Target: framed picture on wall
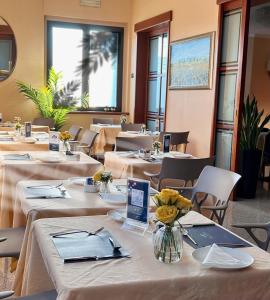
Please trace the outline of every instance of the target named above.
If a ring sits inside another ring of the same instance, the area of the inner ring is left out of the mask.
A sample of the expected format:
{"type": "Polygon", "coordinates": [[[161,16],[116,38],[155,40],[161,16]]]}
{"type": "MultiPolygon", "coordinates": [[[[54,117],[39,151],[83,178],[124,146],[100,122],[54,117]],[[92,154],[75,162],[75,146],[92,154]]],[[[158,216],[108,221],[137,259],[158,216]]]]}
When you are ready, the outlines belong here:
{"type": "Polygon", "coordinates": [[[175,41],[170,44],[170,60],[169,83],[169,89],[211,89],[212,78],[214,38],[214,32],[204,34],[180,40],[175,41]]]}

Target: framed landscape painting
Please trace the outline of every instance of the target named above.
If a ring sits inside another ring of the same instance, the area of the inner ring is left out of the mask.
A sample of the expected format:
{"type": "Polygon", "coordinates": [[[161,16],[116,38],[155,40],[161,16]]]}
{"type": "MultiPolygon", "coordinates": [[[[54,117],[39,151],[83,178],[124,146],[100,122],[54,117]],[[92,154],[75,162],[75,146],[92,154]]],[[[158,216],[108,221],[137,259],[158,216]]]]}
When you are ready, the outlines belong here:
{"type": "Polygon", "coordinates": [[[169,85],[169,89],[209,89],[211,88],[213,56],[213,48],[214,32],[176,41],[171,43],[170,48],[170,62],[169,85]]]}

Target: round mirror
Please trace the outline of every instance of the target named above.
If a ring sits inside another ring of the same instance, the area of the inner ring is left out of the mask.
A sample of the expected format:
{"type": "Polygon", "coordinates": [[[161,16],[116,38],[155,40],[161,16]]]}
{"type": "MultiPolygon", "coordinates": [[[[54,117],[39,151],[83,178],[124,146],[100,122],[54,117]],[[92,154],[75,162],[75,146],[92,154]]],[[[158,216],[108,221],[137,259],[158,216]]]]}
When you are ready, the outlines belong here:
{"type": "Polygon", "coordinates": [[[14,68],[16,61],[16,45],[14,33],[8,23],[1,17],[0,18],[0,81],[4,80],[10,76],[14,68]]]}

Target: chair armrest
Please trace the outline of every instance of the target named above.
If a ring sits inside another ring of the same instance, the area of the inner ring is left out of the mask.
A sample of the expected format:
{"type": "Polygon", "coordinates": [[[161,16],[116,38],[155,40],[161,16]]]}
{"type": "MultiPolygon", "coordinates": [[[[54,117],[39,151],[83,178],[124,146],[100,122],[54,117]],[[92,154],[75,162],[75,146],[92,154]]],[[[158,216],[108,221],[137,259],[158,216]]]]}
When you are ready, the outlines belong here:
{"type": "Polygon", "coordinates": [[[200,208],[202,209],[215,211],[218,210],[223,210],[227,208],[228,207],[225,203],[225,205],[215,206],[201,206],[200,208]]]}
{"type": "Polygon", "coordinates": [[[241,224],[231,224],[232,227],[238,228],[242,228],[246,229],[248,228],[253,229],[257,228],[261,229],[270,230],[270,224],[268,223],[243,223],[241,224]]]}
{"type": "Polygon", "coordinates": [[[89,146],[87,145],[78,145],[77,148],[89,148],[89,146]]]}
{"type": "Polygon", "coordinates": [[[70,140],[69,143],[72,144],[78,144],[79,142],[80,141],[70,140]]]}
{"type": "Polygon", "coordinates": [[[13,295],[14,293],[14,291],[2,291],[4,292],[0,292],[0,299],[4,299],[13,295]]]}
{"type": "Polygon", "coordinates": [[[151,178],[158,177],[159,177],[160,173],[150,173],[146,171],[144,171],[144,175],[145,175],[151,178]]]}

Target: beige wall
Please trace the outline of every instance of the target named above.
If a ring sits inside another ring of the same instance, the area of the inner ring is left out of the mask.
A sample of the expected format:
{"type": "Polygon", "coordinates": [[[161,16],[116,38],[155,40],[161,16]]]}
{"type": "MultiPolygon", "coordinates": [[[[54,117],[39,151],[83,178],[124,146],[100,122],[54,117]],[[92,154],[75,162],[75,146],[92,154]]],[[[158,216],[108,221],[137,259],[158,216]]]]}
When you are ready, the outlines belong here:
{"type": "MultiPolygon", "coordinates": [[[[37,113],[30,101],[26,101],[23,96],[18,93],[16,86],[16,80],[28,82],[35,87],[39,87],[44,84],[45,64],[45,17],[70,18],[84,22],[91,22],[114,25],[125,26],[124,63],[123,108],[125,111],[128,106],[127,102],[129,97],[128,86],[129,82],[127,78],[129,70],[129,59],[128,55],[130,46],[128,37],[129,33],[129,24],[131,13],[131,0],[102,0],[102,7],[99,9],[79,5],[79,0],[0,0],[0,15],[9,22],[15,34],[18,52],[17,63],[14,71],[10,77],[5,81],[0,83],[0,112],[2,112],[5,120],[13,119],[14,116],[19,115],[25,120],[31,120],[37,113]]],[[[77,115],[71,114],[69,118],[67,126],[72,123],[76,123],[88,128],[93,115],[77,115]]],[[[116,115],[114,119],[120,119],[116,115]]]]}
{"type": "MultiPolygon", "coordinates": [[[[14,72],[8,80],[0,83],[0,110],[3,114],[5,119],[11,119],[16,115],[20,115],[25,120],[30,120],[37,114],[32,104],[24,99],[18,92],[16,86],[16,79],[31,83],[35,88],[44,84],[45,65],[44,61],[46,55],[45,50],[46,46],[45,41],[44,20],[46,16],[54,18],[64,18],[101,23],[120,24],[125,26],[124,65],[123,110],[130,110],[131,116],[134,110],[134,89],[135,79],[130,79],[130,74],[135,72],[136,48],[136,36],[132,29],[135,23],[154,16],[169,10],[173,10],[173,20],[171,24],[171,41],[217,30],[218,7],[213,0],[187,0],[102,0],[102,8],[100,9],[79,6],[79,0],[0,0],[0,14],[9,22],[15,33],[18,50],[18,58],[14,72]]],[[[207,90],[179,91],[168,91],[167,114],[167,130],[177,131],[190,130],[190,144],[187,150],[198,156],[205,156],[209,155],[214,102],[214,89],[207,90]]],[[[88,128],[92,115],[70,115],[67,125],[74,122],[88,128]]]]}
{"type": "MultiPolygon", "coordinates": [[[[267,71],[266,66],[268,60],[270,60],[270,37],[255,37],[253,40],[253,55],[251,75],[250,88],[250,94],[254,94],[258,102],[259,109],[264,109],[265,113],[270,113],[270,72],[267,71]]],[[[268,123],[268,128],[270,125],[268,123]]]]}
{"type": "MultiPolygon", "coordinates": [[[[209,90],[192,90],[187,91],[173,90],[168,90],[167,109],[167,119],[166,130],[173,131],[190,131],[190,143],[188,147],[188,151],[197,156],[207,156],[210,152],[210,140],[213,117],[214,101],[214,89],[209,90]]],[[[182,0],[133,0],[133,24],[144,20],[170,10],[173,10],[173,20],[171,24],[171,42],[180,39],[217,30],[218,18],[218,7],[215,0],[202,0],[204,1],[192,0],[186,1],[182,0]]],[[[136,36],[133,32],[132,39],[132,59],[131,72],[135,73],[136,49],[136,36]]],[[[134,96],[135,78],[131,82],[130,96],[131,100],[130,112],[134,112],[134,96]]]]}

